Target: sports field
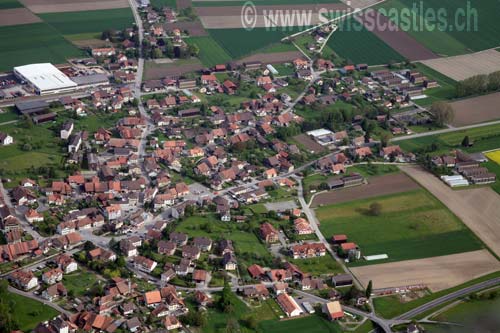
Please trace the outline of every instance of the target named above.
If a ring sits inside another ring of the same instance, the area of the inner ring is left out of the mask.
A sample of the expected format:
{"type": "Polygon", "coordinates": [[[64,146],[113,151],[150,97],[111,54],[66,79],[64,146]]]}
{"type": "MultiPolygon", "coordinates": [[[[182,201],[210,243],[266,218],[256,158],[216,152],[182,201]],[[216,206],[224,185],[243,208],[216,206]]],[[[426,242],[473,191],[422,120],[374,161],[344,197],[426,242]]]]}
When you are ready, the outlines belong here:
{"type": "Polygon", "coordinates": [[[387,254],[390,259],[370,262],[361,261],[352,265],[379,264],[385,262],[391,262],[432,257],[477,250],[482,248],[480,241],[448,209],[430,194],[422,189],[409,192],[355,201],[322,207],[317,209],[316,214],[321,223],[321,232],[328,238],[335,234],[346,234],[350,240],[358,244],[363,255],[387,254]],[[376,216],[371,215],[369,211],[370,205],[376,202],[381,205],[381,213],[376,216]],[[444,248],[441,244],[448,244],[444,248]]]}
{"type": "MultiPolygon", "coordinates": [[[[424,13],[429,9],[433,9],[435,13],[439,9],[444,9],[447,14],[445,18],[447,23],[446,29],[443,31],[439,29],[411,29],[407,32],[421,43],[433,51],[438,54],[447,56],[467,53],[495,47],[499,45],[498,36],[500,32],[500,2],[496,1],[471,0],[428,0],[424,1],[412,0],[389,0],[379,6],[389,11],[392,7],[400,10],[404,8],[411,8],[415,5],[418,9],[422,4],[424,13]],[[465,19],[459,17],[456,21],[456,13],[463,9],[465,14],[470,13],[465,19]],[[461,24],[465,24],[464,29],[459,29],[461,24]],[[476,10],[477,15],[473,14],[476,10]]],[[[416,19],[428,24],[428,23],[421,13],[416,19]]]]}
{"type": "Polygon", "coordinates": [[[126,28],[131,27],[134,21],[131,10],[130,8],[122,8],[120,9],[115,9],[92,11],[66,12],[62,13],[54,13],[40,14],[40,17],[46,22],[52,26],[63,35],[70,35],[96,32],[100,33],[106,30],[122,30],[126,28]]]}
{"type": "Polygon", "coordinates": [[[65,39],[52,27],[44,23],[36,23],[32,24],[0,27],[0,40],[2,40],[2,46],[0,49],[0,71],[5,71],[10,70],[15,66],[23,65],[31,63],[44,62],[51,62],[56,64],[66,62],[66,58],[82,56],[83,52],[78,49],[65,39]]]}
{"type": "Polygon", "coordinates": [[[369,65],[377,65],[386,64],[392,61],[397,62],[402,62],[404,58],[379,38],[365,28],[358,22],[352,19],[348,19],[338,23],[339,27],[338,31],[334,32],[327,44],[324,51],[328,53],[328,51],[333,51],[339,56],[354,63],[366,63],[369,65]]]}
{"type": "Polygon", "coordinates": [[[204,66],[211,67],[217,64],[223,64],[231,61],[231,57],[212,37],[206,36],[201,37],[193,37],[186,39],[188,44],[193,44],[198,46],[200,50],[199,57],[204,66]]]}

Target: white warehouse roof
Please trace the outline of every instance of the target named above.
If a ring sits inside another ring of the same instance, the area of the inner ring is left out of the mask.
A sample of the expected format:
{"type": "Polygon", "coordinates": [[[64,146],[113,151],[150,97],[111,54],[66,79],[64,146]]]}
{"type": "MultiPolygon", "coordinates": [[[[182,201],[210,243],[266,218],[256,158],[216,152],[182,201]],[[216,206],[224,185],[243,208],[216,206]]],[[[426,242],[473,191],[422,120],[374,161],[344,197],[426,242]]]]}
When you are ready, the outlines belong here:
{"type": "Polygon", "coordinates": [[[315,137],[318,137],[332,134],[334,133],[329,130],[325,129],[315,129],[317,130],[308,131],[307,134],[308,135],[315,137]]]}
{"type": "Polygon", "coordinates": [[[40,91],[46,91],[71,88],[74,87],[76,88],[77,84],[53,65],[49,63],[41,63],[37,64],[33,64],[15,67],[14,66],[14,71],[23,77],[24,79],[28,81],[40,91]]]}

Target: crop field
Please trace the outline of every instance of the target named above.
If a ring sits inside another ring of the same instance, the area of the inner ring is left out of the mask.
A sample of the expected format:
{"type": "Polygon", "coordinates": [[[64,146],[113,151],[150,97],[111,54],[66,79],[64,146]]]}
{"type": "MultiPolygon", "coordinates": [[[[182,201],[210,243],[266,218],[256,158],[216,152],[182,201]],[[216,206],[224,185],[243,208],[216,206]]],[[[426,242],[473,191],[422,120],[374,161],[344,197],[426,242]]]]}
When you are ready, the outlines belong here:
{"type": "MultiPolygon", "coordinates": [[[[445,30],[435,29],[411,29],[407,32],[421,43],[426,46],[437,54],[449,56],[478,51],[498,46],[498,35],[500,31],[500,3],[496,1],[464,0],[427,0],[423,2],[415,0],[390,0],[379,6],[387,10],[394,8],[400,10],[404,8],[412,8],[414,4],[418,7],[423,4],[424,14],[429,7],[435,11],[442,8],[446,11],[447,15],[445,19],[448,25],[445,30]],[[469,25],[469,28],[462,29],[454,23],[458,8],[467,11],[467,8],[471,8],[477,11],[477,30],[475,26],[475,16],[471,10],[472,15],[467,19],[459,19],[457,23],[469,25]]],[[[422,20],[427,24],[423,16],[419,16],[416,20],[422,20]]]]}
{"type": "Polygon", "coordinates": [[[213,38],[233,59],[237,59],[253,53],[259,53],[260,49],[264,49],[268,48],[274,44],[278,45],[282,38],[293,33],[295,31],[283,31],[280,29],[273,31],[269,31],[264,28],[257,28],[250,31],[243,29],[209,29],[209,33],[213,38]]]}
{"type": "Polygon", "coordinates": [[[200,50],[199,57],[201,61],[204,66],[211,67],[217,64],[224,64],[228,62],[232,59],[230,55],[211,37],[207,36],[208,37],[192,37],[185,40],[190,44],[193,44],[198,46],[200,50]]]}
{"type": "Polygon", "coordinates": [[[73,12],[40,14],[40,17],[46,22],[52,26],[63,35],[69,35],[87,33],[98,32],[100,33],[108,29],[121,30],[132,26],[134,21],[131,9],[129,8],[123,8],[119,9],[115,9],[92,11],[85,11],[73,12]]]}
{"type": "Polygon", "coordinates": [[[494,151],[486,153],[486,157],[487,157],[491,160],[500,165],[500,150],[495,150],[497,151],[494,151]]]}
{"type": "Polygon", "coordinates": [[[0,2],[0,9],[7,9],[23,7],[21,3],[16,0],[3,0],[1,1],[0,2]]]}
{"type": "Polygon", "coordinates": [[[337,323],[333,322],[329,322],[317,315],[312,315],[306,317],[281,321],[262,321],[259,326],[263,332],[284,333],[300,333],[304,332],[313,333],[338,333],[343,332],[341,328],[337,323]]]}
{"type": "Polygon", "coordinates": [[[151,0],[151,4],[153,8],[158,8],[169,7],[175,9],[177,8],[177,5],[176,0],[151,0]]]}
{"type": "Polygon", "coordinates": [[[436,154],[448,152],[454,148],[459,148],[469,152],[479,152],[497,149],[500,147],[500,124],[486,126],[440,134],[400,141],[397,142],[404,151],[417,152],[423,149],[429,148],[433,144],[438,147],[435,151],[430,152],[430,154],[436,154]],[[469,139],[473,142],[473,146],[465,148],[460,146],[464,136],[469,136],[469,139]]]}
{"type": "Polygon", "coordinates": [[[316,214],[321,223],[321,230],[327,239],[334,234],[346,234],[350,240],[358,244],[363,255],[388,254],[389,259],[381,261],[352,263],[353,266],[425,258],[445,255],[476,250],[482,248],[480,241],[442,204],[430,194],[422,189],[394,195],[390,195],[321,207],[317,209],[316,214]],[[369,206],[376,202],[381,205],[381,213],[376,216],[370,215],[369,206]],[[442,244],[448,244],[444,248],[442,244]]]}
{"type": "Polygon", "coordinates": [[[454,113],[454,118],[451,124],[457,127],[479,123],[500,119],[500,111],[498,108],[500,101],[500,93],[493,93],[491,94],[468,98],[450,103],[454,113]]]}
{"type": "Polygon", "coordinates": [[[366,63],[369,65],[377,65],[386,64],[392,61],[399,62],[405,59],[398,53],[374,34],[362,26],[361,24],[350,19],[339,22],[339,30],[333,33],[327,44],[327,47],[341,57],[354,63],[366,63]]]}
{"type": "Polygon", "coordinates": [[[15,66],[23,65],[31,63],[44,62],[51,62],[56,64],[65,62],[67,58],[81,56],[83,52],[64,39],[54,28],[44,23],[36,23],[34,24],[0,27],[0,40],[2,40],[2,46],[0,49],[0,71],[10,70],[15,66]],[[10,37],[15,36],[15,38],[10,37]]]}

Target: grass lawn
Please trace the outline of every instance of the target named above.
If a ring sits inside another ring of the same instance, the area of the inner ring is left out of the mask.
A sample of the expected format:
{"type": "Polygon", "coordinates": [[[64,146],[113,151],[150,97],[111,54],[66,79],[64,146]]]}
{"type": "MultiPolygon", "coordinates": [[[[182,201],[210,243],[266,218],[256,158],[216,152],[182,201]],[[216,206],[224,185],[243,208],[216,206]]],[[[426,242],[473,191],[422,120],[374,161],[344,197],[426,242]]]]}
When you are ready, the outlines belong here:
{"type": "Polygon", "coordinates": [[[278,64],[273,64],[273,66],[278,72],[279,73],[275,76],[290,76],[294,74],[295,72],[295,70],[293,66],[292,65],[278,64]]]}
{"type": "Polygon", "coordinates": [[[280,321],[276,320],[268,321],[262,321],[259,325],[262,332],[283,333],[297,333],[301,332],[314,333],[333,333],[342,332],[341,327],[336,323],[325,320],[318,315],[312,315],[305,317],[280,321]]]}
{"type": "Polygon", "coordinates": [[[394,165],[372,164],[359,164],[348,168],[348,173],[358,173],[362,175],[366,178],[378,176],[400,172],[399,168],[394,165]]]}
{"type": "Polygon", "coordinates": [[[157,8],[168,7],[175,9],[177,8],[176,0],[151,0],[151,4],[153,8],[157,8]]]}
{"type": "Polygon", "coordinates": [[[387,10],[394,8],[401,10],[404,8],[411,8],[415,5],[418,6],[423,5],[423,12],[418,11],[417,20],[423,20],[424,24],[428,24],[422,13],[427,13],[428,9],[439,10],[444,10],[447,14],[444,19],[448,25],[443,29],[411,29],[407,32],[421,43],[433,51],[441,55],[454,55],[478,51],[491,48],[498,46],[498,35],[500,32],[500,3],[496,1],[464,0],[427,0],[422,2],[415,0],[391,0],[379,5],[387,10]],[[466,11],[472,7],[470,19],[459,19],[455,24],[456,16],[459,10],[466,11]],[[461,27],[460,25],[469,23],[469,27],[461,27]],[[478,14],[473,15],[472,10],[478,14]],[[477,21],[477,26],[475,26],[475,21],[477,21]],[[450,26],[454,29],[450,30],[450,26]]]}
{"type": "Polygon", "coordinates": [[[106,30],[122,30],[126,28],[131,27],[134,21],[131,9],[129,8],[120,8],[118,9],[113,9],[89,11],[68,12],[60,13],[54,13],[40,14],[39,16],[46,22],[52,26],[64,35],[69,35],[85,33],[101,33],[106,30]]]}
{"type": "Polygon", "coordinates": [[[393,318],[440,297],[472,285],[500,276],[500,271],[498,272],[492,273],[457,286],[452,288],[433,293],[412,301],[404,303],[400,302],[399,298],[395,295],[373,298],[373,301],[376,312],[384,318],[393,318]]]}
{"type": "Polygon", "coordinates": [[[181,222],[175,231],[187,233],[190,237],[205,236],[215,240],[229,239],[233,241],[237,253],[247,253],[256,254],[263,257],[270,256],[270,255],[266,247],[262,244],[254,233],[250,231],[245,231],[238,229],[238,226],[233,223],[222,222],[214,216],[192,216],[181,222]]]}
{"type": "Polygon", "coordinates": [[[224,64],[231,61],[231,57],[212,37],[208,36],[204,36],[200,37],[194,37],[186,38],[186,42],[191,45],[195,45],[199,47],[200,50],[199,57],[203,65],[208,67],[212,67],[217,64],[224,64]]]}
{"type": "Polygon", "coordinates": [[[342,273],[344,272],[338,263],[327,253],[324,257],[320,257],[308,259],[292,259],[289,261],[295,264],[304,272],[310,273],[314,276],[327,275],[333,275],[337,273],[342,273]]]}
{"type": "Polygon", "coordinates": [[[413,139],[405,140],[397,142],[403,150],[414,152],[424,149],[434,143],[438,146],[438,149],[430,154],[448,153],[452,149],[459,148],[469,152],[480,152],[500,148],[500,127],[499,123],[494,125],[484,126],[475,128],[434,135],[413,139]],[[474,143],[472,147],[465,148],[461,147],[461,142],[465,136],[469,136],[469,139],[474,143]]]}
{"type": "MultiPolygon", "coordinates": [[[[429,193],[424,190],[417,190],[400,194],[360,200],[318,208],[316,214],[321,223],[321,231],[328,238],[335,234],[346,234],[350,240],[358,244],[364,255],[388,254],[389,259],[375,262],[379,263],[431,257],[471,251],[482,248],[480,241],[442,204],[429,193]],[[369,216],[368,208],[373,202],[378,202],[382,207],[380,216],[369,216]],[[442,244],[448,244],[444,248],[442,244]]],[[[350,265],[362,265],[370,263],[361,261],[350,265]]]]}
{"type": "Polygon", "coordinates": [[[0,113],[0,123],[16,120],[20,119],[19,115],[10,107],[6,108],[3,108],[4,113],[0,113]]]}
{"type": "Polygon", "coordinates": [[[404,60],[404,58],[379,38],[356,22],[352,23],[352,18],[339,22],[339,30],[333,34],[326,45],[339,56],[354,63],[366,63],[369,65],[377,65],[386,64],[392,61],[399,62],[404,60]]]}
{"type": "Polygon", "coordinates": [[[367,320],[355,330],[354,333],[368,333],[375,329],[375,327],[373,323],[369,320],[367,320]]]}
{"type": "Polygon", "coordinates": [[[36,327],[38,323],[51,319],[59,314],[56,310],[39,302],[23,296],[11,293],[9,293],[10,301],[13,302],[13,313],[14,317],[19,324],[21,330],[26,332],[30,331],[36,327]]]}
{"type": "Polygon", "coordinates": [[[83,56],[83,52],[62,37],[54,28],[47,24],[43,23],[36,23],[34,24],[27,24],[21,25],[0,27],[0,40],[2,40],[2,46],[0,49],[0,71],[12,70],[12,67],[34,63],[47,62],[51,62],[55,64],[65,63],[67,58],[83,56]]]}
{"type": "Polygon", "coordinates": [[[63,278],[63,285],[67,288],[68,292],[73,291],[75,297],[80,297],[84,295],[86,291],[94,285],[97,281],[96,274],[86,271],[78,271],[70,274],[65,274],[63,278]]]}

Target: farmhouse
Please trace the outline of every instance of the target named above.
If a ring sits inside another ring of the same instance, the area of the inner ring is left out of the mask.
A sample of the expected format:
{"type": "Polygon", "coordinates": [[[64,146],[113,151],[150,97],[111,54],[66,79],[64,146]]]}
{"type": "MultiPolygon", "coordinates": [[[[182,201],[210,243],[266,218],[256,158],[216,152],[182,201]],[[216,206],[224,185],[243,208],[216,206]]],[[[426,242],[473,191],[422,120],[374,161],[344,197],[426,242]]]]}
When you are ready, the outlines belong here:
{"type": "Polygon", "coordinates": [[[328,317],[331,321],[337,320],[341,319],[344,315],[344,313],[342,309],[339,301],[332,301],[334,302],[330,302],[323,304],[322,310],[328,317]]]}
{"type": "Polygon", "coordinates": [[[77,84],[71,80],[71,79],[50,63],[42,63],[38,64],[33,64],[22,66],[14,67],[14,73],[19,79],[28,83],[35,91],[38,95],[56,94],[73,91],[77,88],[77,84]]]}
{"type": "Polygon", "coordinates": [[[260,226],[259,231],[261,238],[267,243],[273,243],[278,241],[278,237],[279,233],[278,232],[270,223],[266,222],[267,223],[264,223],[260,226]]]}
{"type": "Polygon", "coordinates": [[[316,257],[325,256],[326,252],[326,248],[324,244],[322,243],[307,243],[309,244],[296,245],[292,247],[292,254],[294,259],[298,259],[311,258],[316,257]]]}
{"type": "Polygon", "coordinates": [[[301,315],[303,312],[299,306],[293,298],[286,293],[281,293],[283,294],[278,295],[276,299],[279,305],[288,317],[295,317],[301,315]]]}

